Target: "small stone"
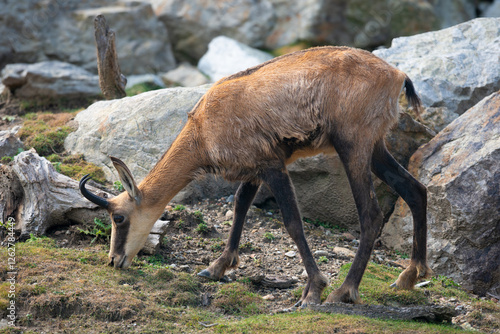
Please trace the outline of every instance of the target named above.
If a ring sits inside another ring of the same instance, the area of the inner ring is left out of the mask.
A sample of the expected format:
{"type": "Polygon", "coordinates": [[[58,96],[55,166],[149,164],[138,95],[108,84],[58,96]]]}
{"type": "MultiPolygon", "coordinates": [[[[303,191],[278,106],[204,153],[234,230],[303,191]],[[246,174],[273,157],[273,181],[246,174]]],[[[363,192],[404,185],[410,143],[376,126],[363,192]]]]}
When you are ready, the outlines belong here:
{"type": "Polygon", "coordinates": [[[234,214],[232,210],[228,210],[225,215],[225,218],[228,219],[232,219],[234,215],[234,214]]]}
{"type": "Polygon", "coordinates": [[[233,203],[234,201],[234,195],[230,195],[226,200],[227,203],[233,203]]]}
{"type": "Polygon", "coordinates": [[[275,299],[274,295],[270,294],[267,295],[262,297],[262,299],[266,300],[271,301],[275,299]]]}
{"type": "Polygon", "coordinates": [[[142,249],[142,253],[150,255],[155,254],[158,249],[160,245],[160,235],[158,234],[149,234],[149,235],[142,249]]]}
{"type": "Polygon", "coordinates": [[[333,250],[335,254],[341,257],[354,258],[355,254],[355,252],[354,252],[349,249],[341,247],[334,247],[334,249],[333,250]]]}
{"type": "Polygon", "coordinates": [[[189,265],[181,265],[180,267],[179,265],[179,270],[185,272],[189,273],[189,272],[193,271],[192,270],[189,265]]]}
{"type": "Polygon", "coordinates": [[[285,252],[285,256],[292,258],[296,256],[296,252],[294,251],[290,251],[286,253],[285,252]]]}
{"type": "Polygon", "coordinates": [[[346,239],[348,241],[353,241],[355,238],[352,234],[348,232],[344,232],[342,235],[344,239],[346,239]]]}
{"type": "Polygon", "coordinates": [[[323,250],[318,250],[314,252],[314,256],[320,257],[323,256],[327,256],[330,254],[327,251],[323,250]]]}
{"type": "Polygon", "coordinates": [[[170,221],[166,220],[158,220],[153,226],[150,233],[153,234],[157,234],[162,235],[166,234],[170,221]]]}

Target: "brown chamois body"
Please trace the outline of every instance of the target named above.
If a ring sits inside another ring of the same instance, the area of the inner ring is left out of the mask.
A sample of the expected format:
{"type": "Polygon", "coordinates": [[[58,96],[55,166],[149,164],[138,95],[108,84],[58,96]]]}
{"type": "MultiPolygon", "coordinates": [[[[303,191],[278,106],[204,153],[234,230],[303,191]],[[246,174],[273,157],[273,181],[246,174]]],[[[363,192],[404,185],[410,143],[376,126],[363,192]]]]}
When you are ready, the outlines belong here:
{"type": "Polygon", "coordinates": [[[219,80],[200,100],[189,114],[187,123],[170,148],[141,183],[137,186],[128,168],[119,159],[111,158],[127,191],[114,198],[104,201],[85,190],[86,178],[82,180],[81,191],[86,197],[109,210],[113,219],[113,228],[109,263],[117,267],[128,267],[168,202],[192,180],[204,173],[216,173],[231,181],[242,181],[235,197],[235,216],[229,239],[223,255],[198,275],[220,280],[227,269],[238,265],[238,246],[246,214],[262,182],[266,183],[272,191],[280,208],[286,228],[297,245],[309,278],[301,300],[303,306],[320,302],[320,295],[328,280],[320,273],[306,242],[293,188],[285,166],[297,158],[323,153],[338,153],[346,169],[360,218],[361,230],[360,246],[347,277],[342,286],[328,297],[328,301],[358,302],[358,287],[370,256],[374,242],[382,226],[382,215],[375,197],[371,177],[371,171],[399,193],[409,205],[414,217],[414,239],[411,265],[394,284],[402,288],[412,288],[418,279],[431,274],[426,262],[426,189],[395,161],[385,148],[384,136],[397,121],[399,113],[398,98],[403,88],[410,103],[419,106],[419,100],[408,77],[400,71],[368,52],[345,47],[319,47],[282,56],[247,70],[219,80]]]}

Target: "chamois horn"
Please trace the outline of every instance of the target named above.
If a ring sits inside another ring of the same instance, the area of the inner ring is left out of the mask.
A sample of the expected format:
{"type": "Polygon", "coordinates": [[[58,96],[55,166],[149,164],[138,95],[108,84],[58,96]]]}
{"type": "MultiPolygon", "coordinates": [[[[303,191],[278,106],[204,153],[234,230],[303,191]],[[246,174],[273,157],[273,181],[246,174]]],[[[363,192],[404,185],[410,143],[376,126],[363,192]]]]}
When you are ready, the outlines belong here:
{"type": "Polygon", "coordinates": [[[91,179],[90,174],[86,174],[80,181],[79,186],[82,195],[90,201],[102,207],[107,209],[109,205],[109,203],[107,200],[92,193],[85,188],[85,185],[88,180],[91,179]]]}

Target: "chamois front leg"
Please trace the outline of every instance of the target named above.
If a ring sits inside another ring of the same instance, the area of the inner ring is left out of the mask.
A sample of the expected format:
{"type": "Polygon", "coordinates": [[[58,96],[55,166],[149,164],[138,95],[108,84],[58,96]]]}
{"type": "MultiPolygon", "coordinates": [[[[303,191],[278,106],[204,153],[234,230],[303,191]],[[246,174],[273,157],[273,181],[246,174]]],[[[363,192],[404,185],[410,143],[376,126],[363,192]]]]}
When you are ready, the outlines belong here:
{"type": "Polygon", "coordinates": [[[227,269],[235,268],[239,265],[238,248],[246,215],[252,203],[259,188],[260,184],[248,183],[242,183],[239,187],[235,195],[234,217],[232,226],[230,231],[230,235],[222,255],[216,260],[206,269],[197,274],[200,276],[215,280],[222,280],[227,269]]]}
{"type": "Polygon", "coordinates": [[[298,305],[305,307],[310,304],[320,304],[321,293],[328,284],[328,279],[320,273],[306,240],[293,186],[289,177],[285,169],[281,170],[271,169],[263,173],[263,181],[268,184],[273,194],[282,213],[284,224],[289,234],[296,244],[308,275],[308,281],[298,305]]]}
{"type": "Polygon", "coordinates": [[[410,266],[403,272],[392,286],[404,289],[412,289],[415,284],[421,279],[430,277],[433,271],[428,267],[426,258],[427,250],[427,220],[426,216],[427,204],[427,192],[425,186],[419,182],[395,160],[387,150],[383,140],[376,143],[372,159],[372,171],[383,181],[399,194],[410,208],[413,216],[414,228],[412,256],[410,266]]]}

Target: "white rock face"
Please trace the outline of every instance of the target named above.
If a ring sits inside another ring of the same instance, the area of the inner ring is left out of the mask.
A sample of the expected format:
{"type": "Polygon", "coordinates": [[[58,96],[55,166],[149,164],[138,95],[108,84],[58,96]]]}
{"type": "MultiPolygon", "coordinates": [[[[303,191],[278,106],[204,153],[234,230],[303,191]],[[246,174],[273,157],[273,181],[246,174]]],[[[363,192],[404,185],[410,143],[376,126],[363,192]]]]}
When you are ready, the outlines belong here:
{"type": "Polygon", "coordinates": [[[208,46],[208,51],[200,60],[198,64],[199,70],[209,76],[214,82],[224,77],[257,65],[273,58],[270,54],[264,52],[250,47],[230,38],[224,36],[220,36],[213,39],[208,46]]]}
{"type": "Polygon", "coordinates": [[[36,97],[56,97],[95,96],[100,94],[100,90],[97,76],[77,66],[71,64],[58,61],[48,61],[34,64],[8,64],[2,71],[2,83],[12,91],[19,97],[29,98],[36,97]]]}
{"type": "Polygon", "coordinates": [[[376,55],[384,59],[409,75],[413,81],[427,111],[422,117],[430,119],[430,123],[436,131],[440,130],[483,98],[500,89],[500,18],[479,18],[443,30],[421,34],[409,37],[401,37],[393,40],[391,48],[373,51],[376,55]]]}
{"type": "MultiPolygon", "coordinates": [[[[108,156],[116,156],[125,162],[138,182],[143,179],[170,146],[180,132],[187,120],[187,114],[201,97],[208,90],[209,85],[190,88],[171,88],[152,91],[134,96],[116,100],[96,102],[85,110],[79,113],[75,119],[79,126],[77,130],[69,135],[65,142],[65,147],[69,152],[84,154],[86,160],[102,167],[108,180],[119,180],[108,156]]],[[[189,185],[175,197],[175,201],[191,200],[206,197],[229,194],[234,192],[234,185],[219,179],[209,176],[189,185]]]]}
{"type": "MultiPolygon", "coordinates": [[[[65,142],[65,148],[69,151],[75,153],[83,153],[87,161],[92,162],[100,166],[109,166],[109,156],[115,156],[123,160],[130,169],[137,181],[142,179],[170,146],[184,125],[187,120],[187,114],[201,97],[208,90],[207,86],[192,88],[176,88],[155,90],[134,96],[116,100],[96,102],[76,116],[75,120],[79,126],[77,130],[69,135],[65,142]]],[[[114,174],[114,168],[103,167],[108,179],[114,174]]]]}

